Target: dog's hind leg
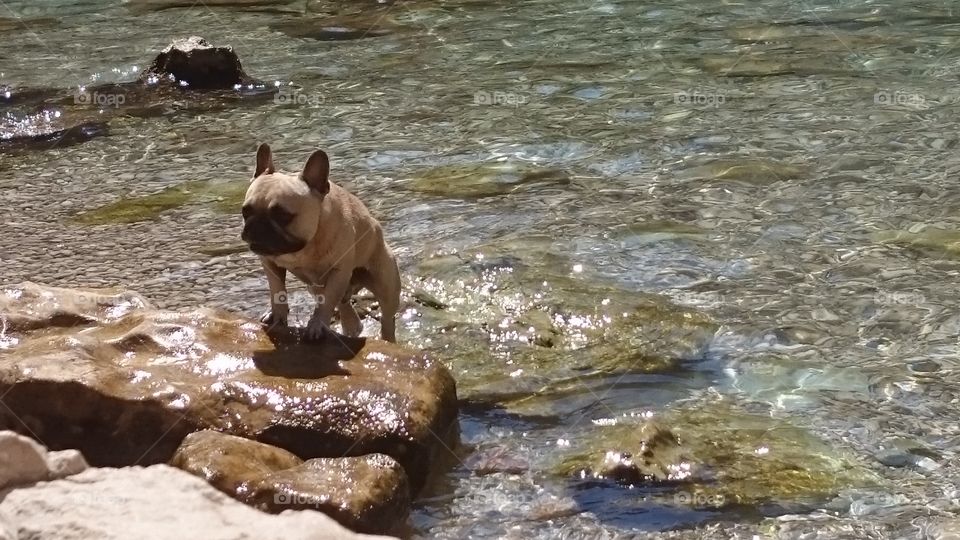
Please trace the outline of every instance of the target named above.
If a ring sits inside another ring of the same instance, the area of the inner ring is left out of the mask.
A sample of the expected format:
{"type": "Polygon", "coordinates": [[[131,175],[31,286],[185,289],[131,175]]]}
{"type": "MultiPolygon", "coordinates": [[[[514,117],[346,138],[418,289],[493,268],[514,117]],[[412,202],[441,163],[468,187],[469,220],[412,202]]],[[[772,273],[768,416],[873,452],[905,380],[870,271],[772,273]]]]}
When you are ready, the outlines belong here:
{"type": "Polygon", "coordinates": [[[377,274],[368,286],[378,301],[381,312],[381,339],[396,343],[396,317],[399,307],[401,287],[401,279],[396,261],[388,251],[384,256],[381,264],[374,270],[377,274]]]}
{"type": "Polygon", "coordinates": [[[342,328],[344,335],[351,337],[355,337],[359,336],[362,330],[362,323],[360,318],[350,301],[349,297],[343,299],[337,308],[339,315],[342,328]]]}

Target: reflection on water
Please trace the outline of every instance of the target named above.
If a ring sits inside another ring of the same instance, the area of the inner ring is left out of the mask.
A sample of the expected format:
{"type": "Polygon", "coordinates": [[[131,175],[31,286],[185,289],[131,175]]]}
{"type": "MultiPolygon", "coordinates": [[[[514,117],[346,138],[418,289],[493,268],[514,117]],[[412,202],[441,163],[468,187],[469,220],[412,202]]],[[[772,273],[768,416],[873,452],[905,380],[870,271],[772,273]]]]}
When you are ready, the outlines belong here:
{"type": "Polygon", "coordinates": [[[295,169],[316,146],[329,150],[336,179],[357,192],[383,221],[401,259],[408,291],[402,338],[444,358],[462,380],[464,440],[479,449],[495,447],[530,466],[477,475],[466,464],[452,471],[419,506],[413,523],[423,537],[555,537],[559,527],[576,537],[679,528],[675,535],[911,536],[949,531],[948,515],[956,510],[960,316],[956,311],[960,196],[957,157],[960,12],[947,1],[763,1],[743,3],[583,0],[513,2],[242,2],[153,9],[174,2],[67,0],[40,3],[8,0],[0,9],[0,85],[11,88],[68,88],[130,80],[171,38],[194,33],[236,47],[247,72],[262,80],[294,83],[281,99],[225,108],[171,107],[150,115],[109,114],[109,135],[50,150],[0,155],[0,199],[9,215],[0,243],[6,278],[73,286],[128,285],[169,308],[207,304],[257,314],[267,298],[255,259],[227,248],[236,243],[238,219],[221,211],[232,199],[180,201],[130,224],[88,224],[74,216],[124,198],[161,193],[188,182],[243,182],[249,177],[256,141],[271,141],[283,168],[295,169]],[[694,430],[678,412],[719,405],[739,414],[766,417],[818,436],[825,453],[847,454],[881,480],[874,487],[852,486],[809,500],[780,489],[778,499],[739,505],[690,505],[672,488],[579,483],[550,471],[558,456],[594,437],[599,422],[646,412],[694,430]],[[640,317],[618,324],[606,299],[640,317]]]}

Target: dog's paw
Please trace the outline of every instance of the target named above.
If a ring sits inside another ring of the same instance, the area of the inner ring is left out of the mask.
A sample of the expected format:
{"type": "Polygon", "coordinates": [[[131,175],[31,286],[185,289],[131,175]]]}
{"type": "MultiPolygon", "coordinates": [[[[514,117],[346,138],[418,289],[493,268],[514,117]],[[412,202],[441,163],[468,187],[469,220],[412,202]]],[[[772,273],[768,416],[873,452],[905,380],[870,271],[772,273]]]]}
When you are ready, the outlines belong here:
{"type": "Polygon", "coordinates": [[[319,319],[312,318],[308,323],[304,332],[305,339],[314,341],[322,339],[326,334],[329,331],[327,325],[323,324],[319,319]]]}
{"type": "Polygon", "coordinates": [[[270,310],[261,315],[260,322],[269,328],[278,327],[283,327],[287,326],[288,320],[288,313],[270,310]]]}

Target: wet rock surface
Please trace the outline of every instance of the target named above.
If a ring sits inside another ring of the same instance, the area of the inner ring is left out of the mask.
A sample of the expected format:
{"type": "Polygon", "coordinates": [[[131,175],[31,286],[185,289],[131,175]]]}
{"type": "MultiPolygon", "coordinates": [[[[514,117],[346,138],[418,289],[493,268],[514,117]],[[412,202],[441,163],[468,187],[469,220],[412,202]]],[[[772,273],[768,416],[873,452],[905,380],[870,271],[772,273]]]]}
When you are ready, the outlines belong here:
{"type": "Polygon", "coordinates": [[[302,343],[294,330],[268,337],[256,322],[212,309],[172,312],[150,309],[138,295],[122,291],[74,291],[26,283],[0,288],[0,314],[4,315],[6,329],[0,351],[0,390],[6,406],[0,416],[0,426],[34,435],[53,449],[78,448],[93,465],[128,465],[167,462],[188,433],[208,428],[282,447],[303,459],[384,453],[403,465],[415,494],[437,458],[456,442],[457,414],[455,384],[445,368],[430,358],[395,346],[361,338],[302,343]]]}
{"type": "Polygon", "coordinates": [[[316,458],[304,462],[291,453],[269,445],[213,431],[205,430],[188,435],[169,464],[205,479],[221,491],[240,501],[272,513],[279,513],[285,510],[313,509],[324,512],[349,529],[369,533],[399,533],[407,520],[410,502],[408,480],[403,468],[391,457],[381,454],[336,458],[316,458]]]}

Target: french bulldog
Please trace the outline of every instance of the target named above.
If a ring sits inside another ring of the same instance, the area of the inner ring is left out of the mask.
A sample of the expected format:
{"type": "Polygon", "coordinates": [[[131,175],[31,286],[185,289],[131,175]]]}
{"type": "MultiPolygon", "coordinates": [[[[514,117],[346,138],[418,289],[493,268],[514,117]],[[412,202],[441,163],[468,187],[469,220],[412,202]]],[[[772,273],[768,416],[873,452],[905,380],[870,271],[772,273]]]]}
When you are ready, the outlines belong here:
{"type": "Polygon", "coordinates": [[[401,282],[397,261],[385,240],[381,225],[357,197],[329,180],[329,158],[321,149],[312,153],[299,174],[287,174],[276,169],[270,147],[262,143],[257,149],[255,170],[242,207],[243,227],[241,238],[260,259],[267,276],[270,292],[270,309],[260,319],[267,326],[287,325],[289,309],[286,299],[285,277],[288,270],[305,284],[317,302],[305,332],[306,339],[318,339],[327,334],[335,308],[339,313],[343,334],[357,337],[362,329],[361,320],[351,304],[351,297],[362,288],[368,289],[377,299],[381,312],[381,338],[395,343],[395,318],[399,305],[401,282]]]}

